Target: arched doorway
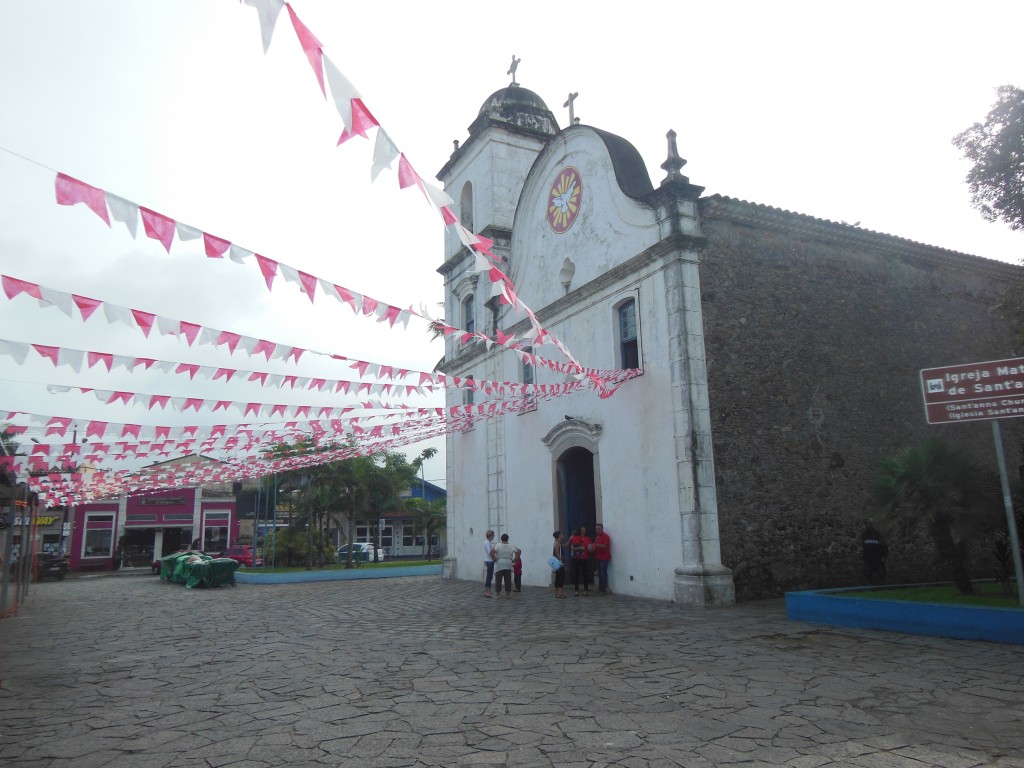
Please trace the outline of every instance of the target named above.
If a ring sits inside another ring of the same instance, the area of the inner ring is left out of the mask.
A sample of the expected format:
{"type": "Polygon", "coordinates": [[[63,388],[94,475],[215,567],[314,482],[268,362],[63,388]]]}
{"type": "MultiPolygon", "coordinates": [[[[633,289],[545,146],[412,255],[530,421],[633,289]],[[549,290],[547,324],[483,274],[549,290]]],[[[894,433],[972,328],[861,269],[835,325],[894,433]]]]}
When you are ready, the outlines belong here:
{"type": "Polygon", "coordinates": [[[558,518],[561,528],[567,537],[572,530],[585,526],[592,537],[597,520],[597,509],[594,464],[594,453],[582,447],[573,447],[564,452],[557,461],[556,467],[559,489],[559,503],[558,518]]]}

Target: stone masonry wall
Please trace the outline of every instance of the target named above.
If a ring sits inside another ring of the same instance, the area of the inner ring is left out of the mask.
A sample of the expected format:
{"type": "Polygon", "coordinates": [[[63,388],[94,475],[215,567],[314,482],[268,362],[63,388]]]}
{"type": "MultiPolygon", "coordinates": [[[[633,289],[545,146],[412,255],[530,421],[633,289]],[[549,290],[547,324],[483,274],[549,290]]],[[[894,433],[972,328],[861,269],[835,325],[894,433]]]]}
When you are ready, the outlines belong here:
{"type": "MultiPolygon", "coordinates": [[[[1020,356],[1012,329],[995,308],[1007,283],[984,260],[964,259],[967,269],[947,268],[927,259],[871,251],[871,245],[826,243],[801,228],[801,235],[712,218],[702,222],[709,242],[700,268],[723,563],[733,569],[738,600],[782,595],[784,591],[863,584],[859,534],[870,511],[867,489],[881,459],[933,437],[965,444],[996,470],[990,422],[933,426],[926,424],[918,378],[920,368],[1020,356]]],[[[926,538],[890,542],[890,583],[948,580],[926,538]]],[[[1004,441],[1012,474],[1020,463],[1023,419],[1003,421],[1004,441]]],[[[991,576],[991,566],[981,561],[975,567],[978,576],[991,576]]]]}

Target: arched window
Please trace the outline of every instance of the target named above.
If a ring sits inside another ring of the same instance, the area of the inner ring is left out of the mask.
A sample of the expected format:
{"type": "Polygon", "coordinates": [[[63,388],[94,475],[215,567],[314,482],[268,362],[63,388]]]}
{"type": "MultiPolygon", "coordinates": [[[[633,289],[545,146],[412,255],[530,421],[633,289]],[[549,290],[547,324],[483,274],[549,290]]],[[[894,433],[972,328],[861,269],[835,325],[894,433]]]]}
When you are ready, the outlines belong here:
{"type": "Polygon", "coordinates": [[[617,315],[618,324],[617,333],[619,346],[618,353],[618,359],[619,367],[623,369],[636,369],[640,367],[639,345],[636,303],[635,299],[630,299],[618,306],[617,315]]]}
{"type": "Polygon", "coordinates": [[[462,189],[460,199],[460,215],[461,223],[471,232],[475,232],[474,225],[473,196],[472,183],[467,180],[462,189]]]}
{"type": "Polygon", "coordinates": [[[475,333],[475,300],[473,294],[469,294],[462,300],[462,329],[470,333],[475,333]]]}

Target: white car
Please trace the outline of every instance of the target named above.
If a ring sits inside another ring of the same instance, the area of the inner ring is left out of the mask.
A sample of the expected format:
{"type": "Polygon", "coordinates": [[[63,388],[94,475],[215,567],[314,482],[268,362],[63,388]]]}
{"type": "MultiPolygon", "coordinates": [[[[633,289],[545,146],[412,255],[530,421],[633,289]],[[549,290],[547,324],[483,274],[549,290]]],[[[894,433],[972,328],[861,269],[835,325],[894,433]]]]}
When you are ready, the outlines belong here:
{"type": "MultiPolygon", "coordinates": [[[[352,544],[352,557],[353,561],[364,562],[375,562],[374,551],[375,548],[373,544],[362,542],[352,544]]],[[[348,560],[349,545],[343,545],[337,549],[338,560],[340,564],[346,563],[348,560]]],[[[376,561],[384,561],[384,553],[382,549],[378,549],[377,554],[376,561]]]]}

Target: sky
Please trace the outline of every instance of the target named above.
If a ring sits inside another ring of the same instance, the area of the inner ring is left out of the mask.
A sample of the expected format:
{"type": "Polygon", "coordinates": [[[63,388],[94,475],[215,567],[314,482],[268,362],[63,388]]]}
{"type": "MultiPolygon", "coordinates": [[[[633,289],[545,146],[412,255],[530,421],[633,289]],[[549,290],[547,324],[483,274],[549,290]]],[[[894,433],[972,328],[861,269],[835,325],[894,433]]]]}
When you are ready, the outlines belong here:
{"type": "MultiPolygon", "coordinates": [[[[296,0],[291,6],[423,179],[432,182],[488,96],[509,84],[509,61],[518,57],[517,81],[543,98],[563,128],[568,124],[567,95],[576,91],[575,113],[581,122],[620,135],[638,147],[656,186],[663,177],[667,130],[675,130],[690,181],[717,193],[1015,264],[1024,256],[1024,234],[984,221],[970,205],[964,178],[968,168],[950,139],[986,115],[1001,84],[1024,85],[1018,35],[1024,12],[1020,2],[978,2],[966,14],[962,4],[940,2],[633,2],[625,6],[557,6],[548,2],[355,4],[323,0],[296,0]]],[[[313,304],[279,276],[271,292],[253,265],[208,259],[197,242],[174,242],[171,251],[116,222],[110,229],[84,206],[56,206],[53,179],[58,171],[306,272],[400,307],[423,307],[440,314],[444,224],[416,190],[399,190],[396,172],[385,170],[371,183],[372,142],[357,138],[336,147],[343,123],[321,91],[285,11],[265,54],[256,11],[234,0],[51,0],[35,3],[0,1],[0,273],[132,308],[305,348],[430,372],[445,352],[420,323],[394,329],[354,317],[348,309],[319,296],[313,304]]],[[[325,393],[270,394],[258,388],[174,376],[57,368],[35,356],[22,365],[0,355],[0,409],[142,424],[216,424],[242,416],[152,413],[138,406],[111,406],[80,392],[51,393],[52,385],[200,397],[323,405],[341,402],[325,393]]],[[[296,368],[141,334],[95,317],[84,323],[25,297],[0,298],[0,339],[292,374],[296,368]]],[[[353,372],[340,362],[308,355],[299,367],[302,376],[349,378],[353,372]]],[[[435,439],[440,455],[426,464],[425,478],[444,486],[444,440],[435,439]]],[[[439,395],[415,404],[442,405],[439,395]]]]}

